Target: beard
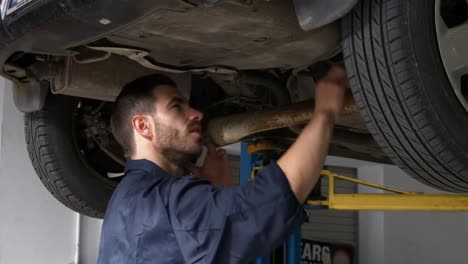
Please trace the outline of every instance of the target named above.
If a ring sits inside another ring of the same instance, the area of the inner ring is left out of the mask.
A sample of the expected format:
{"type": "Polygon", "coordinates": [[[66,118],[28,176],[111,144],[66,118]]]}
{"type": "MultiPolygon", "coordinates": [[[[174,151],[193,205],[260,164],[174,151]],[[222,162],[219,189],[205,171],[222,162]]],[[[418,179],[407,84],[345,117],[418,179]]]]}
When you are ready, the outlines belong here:
{"type": "Polygon", "coordinates": [[[189,128],[199,123],[197,120],[189,124],[185,130],[181,131],[176,128],[162,123],[157,120],[157,118],[152,118],[155,126],[156,139],[155,137],[155,148],[166,158],[171,162],[180,166],[185,166],[189,162],[193,161],[201,154],[202,150],[200,141],[195,143],[191,142],[189,128]]]}

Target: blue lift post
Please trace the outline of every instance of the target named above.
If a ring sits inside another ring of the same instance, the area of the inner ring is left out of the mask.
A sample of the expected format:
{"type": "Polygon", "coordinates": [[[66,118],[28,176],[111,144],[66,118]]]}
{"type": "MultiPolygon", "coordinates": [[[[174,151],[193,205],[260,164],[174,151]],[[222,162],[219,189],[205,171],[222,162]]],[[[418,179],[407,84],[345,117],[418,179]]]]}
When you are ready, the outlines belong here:
{"type": "Polygon", "coordinates": [[[286,244],[287,252],[287,264],[300,264],[301,262],[301,228],[300,228],[294,232],[287,241],[287,246],[286,244]]]}
{"type": "MultiPolygon", "coordinates": [[[[250,179],[251,173],[255,165],[255,163],[259,158],[261,154],[252,154],[248,153],[247,148],[248,144],[244,142],[241,142],[240,168],[240,184],[247,183],[250,179]]],[[[300,264],[301,258],[301,230],[300,228],[285,241],[284,247],[286,251],[285,258],[285,264],[300,264]]],[[[269,264],[270,260],[269,256],[264,256],[256,259],[255,264],[269,264]]]]}

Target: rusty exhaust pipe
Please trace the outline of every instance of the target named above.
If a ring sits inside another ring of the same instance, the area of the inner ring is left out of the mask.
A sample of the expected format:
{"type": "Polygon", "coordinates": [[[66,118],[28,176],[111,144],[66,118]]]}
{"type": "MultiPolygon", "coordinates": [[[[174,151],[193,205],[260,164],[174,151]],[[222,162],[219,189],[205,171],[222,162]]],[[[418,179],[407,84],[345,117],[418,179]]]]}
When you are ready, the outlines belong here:
{"type": "MultiPolygon", "coordinates": [[[[311,118],[313,113],[314,103],[313,99],[293,104],[254,112],[249,112],[237,114],[225,117],[216,118],[209,121],[206,134],[215,145],[222,146],[238,142],[250,135],[265,131],[294,126],[306,124],[311,118]]],[[[360,119],[359,112],[352,98],[347,98],[343,112],[336,124],[346,123],[346,118],[350,118],[354,121],[360,119]]]]}

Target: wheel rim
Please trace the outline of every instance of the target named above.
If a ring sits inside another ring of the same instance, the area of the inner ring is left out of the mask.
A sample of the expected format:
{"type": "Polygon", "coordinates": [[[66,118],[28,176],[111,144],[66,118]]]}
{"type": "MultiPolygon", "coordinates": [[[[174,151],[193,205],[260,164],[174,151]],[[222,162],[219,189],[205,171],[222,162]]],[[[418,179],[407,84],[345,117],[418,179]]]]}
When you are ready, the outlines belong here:
{"type": "MultiPolygon", "coordinates": [[[[453,90],[464,109],[468,112],[468,19],[463,21],[462,17],[458,23],[457,21],[449,23],[448,24],[446,16],[447,12],[457,12],[461,9],[455,4],[453,10],[447,9],[443,0],[435,0],[435,22],[437,41],[442,62],[453,90]]],[[[462,8],[465,8],[466,2],[462,1],[451,1],[454,3],[460,4],[462,8]]]]}
{"type": "Polygon", "coordinates": [[[109,185],[113,186],[121,180],[121,178],[116,176],[122,176],[123,166],[116,162],[104,152],[99,149],[99,147],[94,147],[92,151],[86,146],[83,130],[87,126],[83,124],[83,117],[84,113],[82,104],[86,105],[91,104],[93,100],[86,100],[84,104],[81,100],[77,102],[77,106],[74,112],[73,123],[73,139],[77,149],[80,153],[80,157],[83,163],[93,174],[96,178],[109,185]]]}

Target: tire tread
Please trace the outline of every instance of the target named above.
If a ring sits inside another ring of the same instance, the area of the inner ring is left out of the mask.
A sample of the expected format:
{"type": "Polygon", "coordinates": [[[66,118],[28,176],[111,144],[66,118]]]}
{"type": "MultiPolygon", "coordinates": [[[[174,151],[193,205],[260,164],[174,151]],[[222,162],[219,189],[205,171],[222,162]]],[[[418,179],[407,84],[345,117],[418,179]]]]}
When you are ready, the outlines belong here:
{"type": "Polygon", "coordinates": [[[377,142],[383,149],[390,159],[418,180],[424,183],[440,189],[455,192],[465,192],[468,188],[468,182],[458,175],[465,167],[450,152],[447,146],[440,139],[444,137],[435,128],[429,117],[431,114],[421,101],[425,96],[417,85],[417,81],[411,72],[413,63],[410,49],[407,44],[408,40],[405,34],[405,26],[401,1],[397,0],[384,1],[380,0],[371,1],[365,0],[360,2],[347,18],[343,20],[344,34],[343,51],[345,55],[345,62],[355,100],[370,131],[377,142]]]}
{"type": "Polygon", "coordinates": [[[52,104],[40,111],[32,113],[26,113],[24,119],[24,128],[28,153],[34,169],[43,184],[55,198],[71,209],[86,215],[101,218],[104,214],[74,194],[70,184],[65,177],[62,176],[62,170],[56,157],[59,155],[49,143],[48,145],[50,135],[49,131],[50,125],[47,115],[51,112],[56,110],[52,104]]]}

